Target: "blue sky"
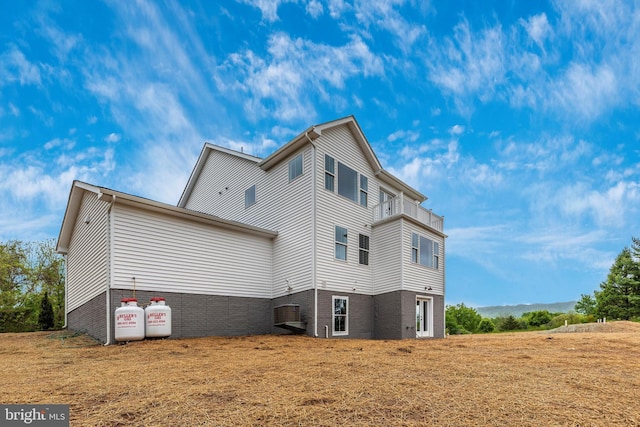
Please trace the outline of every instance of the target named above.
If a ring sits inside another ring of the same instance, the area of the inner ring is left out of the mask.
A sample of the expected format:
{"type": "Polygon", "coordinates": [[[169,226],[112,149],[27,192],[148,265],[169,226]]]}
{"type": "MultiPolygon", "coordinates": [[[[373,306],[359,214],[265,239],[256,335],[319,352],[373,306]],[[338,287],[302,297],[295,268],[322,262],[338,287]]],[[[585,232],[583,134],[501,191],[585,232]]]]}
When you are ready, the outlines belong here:
{"type": "Polygon", "coordinates": [[[40,240],[57,237],[73,179],[176,204],[205,140],[264,157],[310,125],[354,114],[384,167],[430,197],[424,206],[444,216],[447,239],[447,304],[463,302],[475,306],[574,300],[598,287],[619,251],[640,233],[640,4],[630,1],[471,1],[319,0],[165,1],[64,1],[48,2],[0,0],[0,239],[40,240]]]}

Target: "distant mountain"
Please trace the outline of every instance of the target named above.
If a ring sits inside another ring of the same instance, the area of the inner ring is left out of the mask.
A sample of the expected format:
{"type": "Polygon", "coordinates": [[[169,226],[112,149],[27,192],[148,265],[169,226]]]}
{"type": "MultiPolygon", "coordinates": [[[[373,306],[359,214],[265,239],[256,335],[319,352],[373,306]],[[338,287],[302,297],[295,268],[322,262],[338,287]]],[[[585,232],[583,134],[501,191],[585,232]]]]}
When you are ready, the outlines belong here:
{"type": "Polygon", "coordinates": [[[547,310],[552,313],[564,313],[574,311],[576,301],[572,301],[568,302],[562,302],[546,304],[525,304],[496,306],[474,307],[478,313],[482,315],[483,317],[492,318],[500,316],[506,316],[510,314],[516,317],[521,317],[523,313],[541,310],[547,310]]]}

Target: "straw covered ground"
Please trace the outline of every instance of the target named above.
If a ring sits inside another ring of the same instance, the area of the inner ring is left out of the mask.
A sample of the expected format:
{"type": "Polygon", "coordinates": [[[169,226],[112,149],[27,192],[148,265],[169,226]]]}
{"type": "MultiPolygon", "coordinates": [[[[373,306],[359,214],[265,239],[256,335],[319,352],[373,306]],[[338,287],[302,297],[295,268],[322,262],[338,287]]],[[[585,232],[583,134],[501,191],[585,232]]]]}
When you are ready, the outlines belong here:
{"type": "Polygon", "coordinates": [[[301,336],[264,336],[159,340],[108,346],[95,345],[89,338],[63,332],[0,335],[0,403],[70,404],[71,425],[128,426],[344,425],[407,426],[427,425],[444,426],[640,426],[640,323],[618,322],[584,332],[550,334],[537,332],[457,336],[439,340],[380,341],[317,339],[301,336]]]}

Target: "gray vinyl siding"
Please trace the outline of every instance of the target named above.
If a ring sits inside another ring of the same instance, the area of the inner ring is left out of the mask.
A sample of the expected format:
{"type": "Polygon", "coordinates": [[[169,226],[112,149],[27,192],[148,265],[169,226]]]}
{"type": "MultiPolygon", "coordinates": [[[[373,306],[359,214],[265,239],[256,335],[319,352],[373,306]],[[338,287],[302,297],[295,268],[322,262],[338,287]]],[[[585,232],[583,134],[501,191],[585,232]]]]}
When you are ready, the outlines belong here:
{"type": "Polygon", "coordinates": [[[255,184],[256,188],[256,204],[263,202],[264,190],[265,172],[259,168],[256,162],[216,150],[210,150],[202,170],[186,203],[185,208],[227,219],[263,227],[259,218],[255,219],[250,216],[255,212],[254,206],[246,210],[244,204],[244,194],[246,189],[255,184]]]}
{"type": "Polygon", "coordinates": [[[416,292],[425,292],[425,288],[431,287],[430,294],[440,295],[444,295],[444,275],[445,267],[444,244],[444,238],[434,233],[423,227],[421,227],[409,220],[403,219],[402,248],[402,252],[403,284],[402,289],[416,292]],[[439,243],[439,268],[437,269],[426,267],[419,264],[412,263],[411,252],[411,233],[416,233],[439,243]]]}
{"type": "Polygon", "coordinates": [[[319,288],[339,292],[355,292],[372,295],[374,291],[373,280],[373,265],[378,258],[373,249],[376,245],[371,226],[373,212],[372,208],[377,202],[378,186],[371,167],[347,127],[341,126],[326,131],[316,140],[317,152],[317,171],[315,183],[317,190],[317,237],[316,241],[317,259],[317,277],[319,288]],[[338,183],[340,179],[338,172],[338,161],[368,178],[368,206],[363,208],[360,204],[338,194],[338,183]],[[348,232],[347,261],[335,260],[335,226],[347,228],[348,232]],[[324,163],[326,153],[335,159],[335,168],[336,176],[334,193],[324,188],[324,163]],[[359,264],[359,234],[370,236],[370,257],[368,266],[359,264]]]}
{"type": "Polygon", "coordinates": [[[286,295],[288,286],[292,287],[294,292],[300,292],[306,289],[312,289],[313,222],[312,217],[312,147],[308,145],[266,172],[259,168],[256,163],[230,154],[212,150],[209,155],[185,207],[194,210],[268,229],[278,231],[278,235],[273,241],[273,279],[272,288],[274,297],[286,295]],[[303,152],[303,174],[289,183],[288,161],[303,152]],[[245,210],[244,202],[244,190],[256,184],[256,203],[245,210]]]}
{"type": "Polygon", "coordinates": [[[373,245],[372,251],[375,251],[375,262],[373,266],[374,272],[374,288],[376,295],[401,289],[402,285],[402,256],[403,252],[402,243],[402,220],[395,220],[378,225],[373,228],[373,235],[372,239],[373,245]]]}
{"type": "Polygon", "coordinates": [[[133,289],[133,276],[135,280],[136,289],[143,290],[246,297],[271,298],[272,267],[271,260],[271,239],[224,229],[159,213],[117,204],[113,212],[113,271],[111,287],[121,289],[133,289]]]}
{"type": "MultiPolygon", "coordinates": [[[[96,193],[84,192],[82,200],[74,227],[66,259],[67,279],[67,297],[66,312],[70,312],[102,293],[106,291],[108,276],[108,213],[109,203],[98,200],[96,193]],[[85,224],[85,218],[89,218],[89,222],[85,224]]],[[[102,312],[106,315],[106,311],[102,312]]]]}

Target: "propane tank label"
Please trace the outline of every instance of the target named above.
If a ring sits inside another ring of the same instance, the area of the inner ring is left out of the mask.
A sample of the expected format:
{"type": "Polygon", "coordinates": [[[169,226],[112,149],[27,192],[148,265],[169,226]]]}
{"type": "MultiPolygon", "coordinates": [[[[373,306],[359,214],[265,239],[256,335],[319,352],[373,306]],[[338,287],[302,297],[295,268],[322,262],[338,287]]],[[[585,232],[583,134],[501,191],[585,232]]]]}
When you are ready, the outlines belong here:
{"type": "Polygon", "coordinates": [[[151,326],[154,325],[165,325],[167,320],[166,318],[167,314],[168,313],[157,312],[159,313],[149,313],[147,316],[147,325],[151,326]]]}
{"type": "Polygon", "coordinates": [[[116,326],[119,328],[135,328],[137,325],[137,313],[124,313],[116,315],[116,326]]]}

